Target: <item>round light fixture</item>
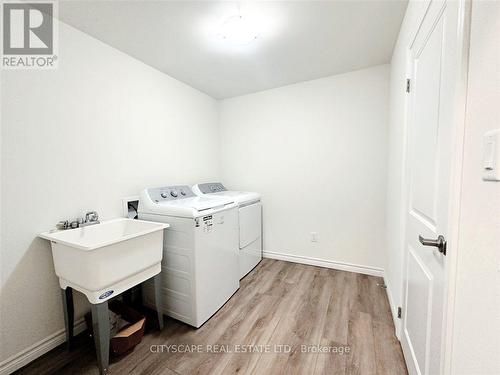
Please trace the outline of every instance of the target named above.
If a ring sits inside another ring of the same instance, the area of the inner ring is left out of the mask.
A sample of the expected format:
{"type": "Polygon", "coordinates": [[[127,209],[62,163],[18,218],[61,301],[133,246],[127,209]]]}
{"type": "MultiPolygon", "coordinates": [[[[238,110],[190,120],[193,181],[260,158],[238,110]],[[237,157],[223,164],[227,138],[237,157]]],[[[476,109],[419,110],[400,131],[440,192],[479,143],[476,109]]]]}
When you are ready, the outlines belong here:
{"type": "Polygon", "coordinates": [[[240,15],[236,15],[230,17],[222,24],[221,33],[222,38],[226,41],[232,44],[237,45],[244,45],[248,44],[257,39],[258,35],[253,25],[247,19],[240,15]]]}

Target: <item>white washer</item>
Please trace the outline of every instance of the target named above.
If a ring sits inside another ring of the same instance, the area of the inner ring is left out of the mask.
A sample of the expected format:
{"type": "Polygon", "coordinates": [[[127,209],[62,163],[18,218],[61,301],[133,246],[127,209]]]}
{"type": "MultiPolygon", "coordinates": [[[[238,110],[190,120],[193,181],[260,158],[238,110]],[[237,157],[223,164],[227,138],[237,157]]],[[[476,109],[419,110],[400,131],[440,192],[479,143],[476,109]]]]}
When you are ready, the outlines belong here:
{"type": "Polygon", "coordinates": [[[199,196],[222,197],[233,200],[238,204],[239,210],[239,258],[240,278],[242,278],[252,270],[262,259],[262,211],[261,198],[260,194],[253,192],[229,191],[220,183],[205,183],[193,185],[193,192],[199,196]]]}
{"type": "MultiPolygon", "coordinates": [[[[221,197],[197,197],[188,186],[170,186],[166,187],[145,189],[140,194],[138,209],[139,219],[171,224],[165,233],[162,266],[163,313],[198,328],[214,314],[236,291],[239,287],[238,256],[238,217],[237,206],[232,199],[221,197]]],[[[144,304],[154,307],[154,291],[151,283],[144,283],[144,304]]]]}

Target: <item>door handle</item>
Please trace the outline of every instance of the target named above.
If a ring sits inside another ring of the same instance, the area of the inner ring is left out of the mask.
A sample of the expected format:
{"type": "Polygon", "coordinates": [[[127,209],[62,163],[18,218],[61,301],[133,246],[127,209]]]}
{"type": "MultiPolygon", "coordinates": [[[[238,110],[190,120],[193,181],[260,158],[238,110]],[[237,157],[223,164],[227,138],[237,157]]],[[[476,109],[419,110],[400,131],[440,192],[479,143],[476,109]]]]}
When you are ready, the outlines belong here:
{"type": "Polygon", "coordinates": [[[435,240],[431,239],[427,239],[419,235],[419,240],[422,245],[426,246],[430,246],[437,247],[439,252],[446,256],[446,241],[443,235],[439,235],[437,239],[435,240]]]}

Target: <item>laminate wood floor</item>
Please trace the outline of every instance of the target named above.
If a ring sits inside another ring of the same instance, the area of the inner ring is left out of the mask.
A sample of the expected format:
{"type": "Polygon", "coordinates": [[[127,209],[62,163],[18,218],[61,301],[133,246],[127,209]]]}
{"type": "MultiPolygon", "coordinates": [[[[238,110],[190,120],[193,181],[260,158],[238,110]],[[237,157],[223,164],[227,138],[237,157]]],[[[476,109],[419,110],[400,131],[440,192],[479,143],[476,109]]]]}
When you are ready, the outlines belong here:
{"type": "MultiPolygon", "coordinates": [[[[385,290],[378,286],[384,281],[377,277],[268,259],[264,259],[253,271],[242,280],[240,289],[210,320],[197,330],[172,319],[167,319],[163,332],[155,331],[145,335],[142,342],[127,356],[111,359],[110,374],[178,375],[209,374],[354,374],[403,375],[407,373],[400,345],[396,337],[385,290]]],[[[93,346],[88,338],[80,338],[78,347],[68,354],[62,345],[17,372],[21,374],[98,374],[93,346]]]]}

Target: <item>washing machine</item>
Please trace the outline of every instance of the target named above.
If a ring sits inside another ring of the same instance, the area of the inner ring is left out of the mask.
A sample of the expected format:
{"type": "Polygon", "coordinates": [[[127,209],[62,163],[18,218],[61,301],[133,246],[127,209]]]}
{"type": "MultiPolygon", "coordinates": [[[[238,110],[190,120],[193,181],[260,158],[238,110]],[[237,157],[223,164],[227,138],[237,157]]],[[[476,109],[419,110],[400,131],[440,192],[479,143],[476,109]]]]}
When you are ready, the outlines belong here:
{"type": "Polygon", "coordinates": [[[224,187],[222,183],[217,182],[215,183],[206,183],[198,184],[193,186],[193,192],[201,197],[216,197],[229,199],[234,201],[238,206],[239,240],[239,262],[240,278],[242,278],[250,272],[262,259],[262,211],[261,198],[260,194],[253,192],[233,191],[229,191],[224,187]]]}
{"type": "MultiPolygon", "coordinates": [[[[200,197],[194,194],[189,186],[169,186],[165,187],[144,189],[140,194],[138,208],[138,219],[171,224],[164,236],[161,279],[162,307],[163,313],[197,328],[209,319],[239,288],[239,258],[238,207],[232,198],[224,197],[200,197]]],[[[143,286],[143,299],[145,306],[154,307],[154,289],[152,283],[147,282],[143,286]]]]}

